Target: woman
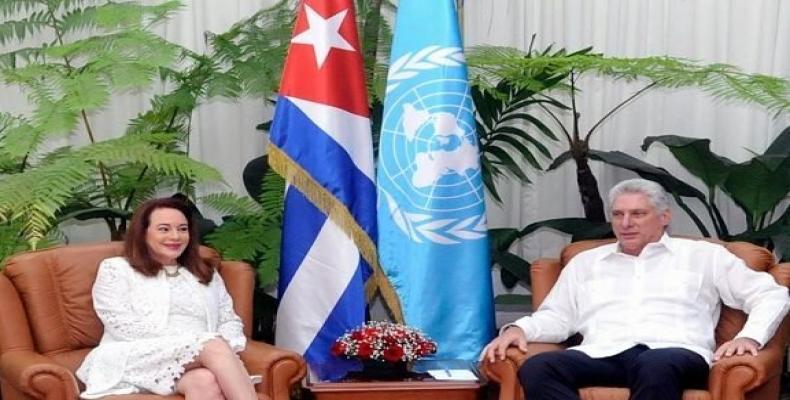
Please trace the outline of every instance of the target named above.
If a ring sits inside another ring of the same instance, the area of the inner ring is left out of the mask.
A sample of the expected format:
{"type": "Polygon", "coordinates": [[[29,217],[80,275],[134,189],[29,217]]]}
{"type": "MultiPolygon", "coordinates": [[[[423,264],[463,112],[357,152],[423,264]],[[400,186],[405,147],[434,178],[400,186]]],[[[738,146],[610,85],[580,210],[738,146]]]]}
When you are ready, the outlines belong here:
{"type": "Polygon", "coordinates": [[[235,353],[244,349],[246,342],[240,318],[234,313],[232,301],[220,277],[212,266],[205,264],[198,254],[197,228],[185,203],[178,199],[164,198],[146,201],[136,209],[127,233],[124,248],[124,257],[114,257],[102,261],[92,290],[94,307],[104,326],[104,333],[100,343],[87,357],[76,373],[86,386],[81,398],[91,399],[116,394],[151,393],[163,395],[179,393],[190,399],[258,399],[246,370],[235,353]]]}

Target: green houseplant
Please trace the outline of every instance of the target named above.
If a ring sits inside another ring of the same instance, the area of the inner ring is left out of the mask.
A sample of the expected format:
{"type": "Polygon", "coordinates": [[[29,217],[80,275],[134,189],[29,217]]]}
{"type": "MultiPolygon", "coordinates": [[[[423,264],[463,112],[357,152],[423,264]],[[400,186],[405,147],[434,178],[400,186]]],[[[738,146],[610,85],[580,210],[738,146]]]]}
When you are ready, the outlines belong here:
{"type": "Polygon", "coordinates": [[[106,223],[113,239],[120,239],[132,208],[159,188],[171,187],[190,194],[193,183],[221,180],[219,173],[211,167],[191,159],[184,152],[188,131],[187,121],[199,97],[204,94],[207,74],[199,74],[201,63],[198,57],[183,71],[170,67],[179,58],[190,57],[189,53],[153,34],[150,27],[169,16],[181,6],[176,0],[153,5],[141,5],[134,2],[96,2],[86,5],[81,2],[62,0],[39,1],[7,0],[0,3],[0,12],[6,20],[0,26],[0,44],[36,43],[0,54],[0,73],[5,84],[18,87],[27,94],[32,112],[24,114],[3,113],[0,117],[0,221],[8,238],[14,238],[17,245],[6,247],[11,251],[40,246],[42,240],[55,233],[59,223],[72,219],[97,219],[106,223]],[[174,85],[173,92],[153,97],[150,110],[133,119],[124,135],[112,139],[92,128],[91,119],[108,104],[113,94],[146,87],[159,76],[174,85]],[[85,145],[51,148],[52,141],[80,136],[85,145]]]}
{"type": "MultiPolygon", "coordinates": [[[[706,190],[702,197],[695,196],[705,207],[717,237],[724,240],[745,240],[775,250],[782,261],[790,259],[790,208],[784,204],[790,195],[790,127],[786,127],[776,138],[763,154],[757,154],[752,159],[739,163],[712,152],[709,147],[710,141],[706,139],[690,138],[672,135],[652,136],[645,138],[642,149],[646,151],[654,144],[659,143],[663,144],[687,171],[702,180],[706,190]],[[719,211],[716,202],[716,196],[719,191],[729,196],[745,216],[746,226],[743,232],[733,233],[719,211]]],[[[683,192],[670,183],[665,185],[670,192],[675,193],[683,192]]],[[[699,221],[703,218],[694,216],[693,221],[699,221]]],[[[706,233],[705,227],[700,225],[700,231],[706,233]]],[[[687,212],[693,214],[692,209],[686,209],[687,212]]]]}
{"type": "MultiPolygon", "coordinates": [[[[496,179],[504,175],[510,175],[525,184],[532,183],[522,169],[522,160],[537,171],[542,169],[539,159],[552,157],[548,149],[540,139],[555,141],[559,140],[553,130],[538,117],[534,111],[550,107],[555,110],[570,110],[567,106],[548,93],[548,88],[560,87],[571,72],[556,72],[548,69],[537,73],[532,78],[540,84],[525,86],[517,86],[502,78],[490,88],[484,82],[471,85],[471,94],[475,104],[476,128],[479,143],[483,180],[487,190],[495,201],[502,203],[496,187],[496,179]]],[[[553,52],[551,47],[539,52],[527,52],[526,58],[534,55],[545,57],[561,57],[566,55],[565,50],[561,49],[553,52]]],[[[588,54],[592,49],[587,47],[572,54],[588,54]]]]}
{"type": "Polygon", "coordinates": [[[596,179],[589,168],[590,140],[611,117],[625,108],[643,93],[660,88],[697,88],[717,99],[750,102],[763,106],[770,112],[781,112],[790,108],[790,99],[788,95],[788,82],[780,78],[757,74],[748,74],[733,66],[724,64],[705,64],[668,56],[658,57],[627,58],[607,57],[590,51],[569,53],[523,52],[513,49],[493,47],[477,47],[470,57],[470,62],[478,72],[482,83],[491,86],[503,81],[517,88],[527,88],[533,90],[539,99],[557,91],[565,92],[569,97],[570,123],[564,123],[562,113],[567,108],[558,108],[548,104],[541,105],[567,145],[567,149],[555,157],[550,169],[556,168],[568,161],[574,160],[577,171],[577,180],[586,218],[601,222],[606,220],[596,179]],[[610,110],[585,130],[580,124],[581,113],[576,106],[577,84],[580,77],[587,74],[601,76],[615,81],[640,82],[644,85],[610,110]],[[548,74],[566,76],[568,81],[552,82],[540,78],[548,74]]]}
{"type": "Polygon", "coordinates": [[[659,88],[696,87],[717,99],[745,101],[763,106],[770,112],[782,113],[790,108],[790,100],[787,95],[790,84],[781,78],[745,73],[732,65],[718,64],[707,65],[683,59],[667,57],[621,58],[608,57],[588,51],[575,53],[536,51],[522,52],[514,49],[484,46],[475,49],[469,59],[475,70],[482,85],[489,88],[495,88],[505,82],[508,86],[532,90],[536,99],[556,99],[563,94],[568,98],[567,107],[559,107],[550,102],[536,104],[542,113],[548,115],[548,124],[567,145],[567,149],[555,157],[548,169],[554,169],[571,160],[575,161],[580,198],[585,213],[584,224],[577,218],[567,218],[538,222],[522,229],[499,229],[493,231],[492,254],[501,267],[504,280],[509,287],[521,280],[526,282],[529,263],[509,250],[513,243],[543,227],[555,229],[571,234],[574,240],[612,235],[607,225],[603,204],[596,179],[589,166],[590,160],[602,161],[609,164],[641,171],[640,175],[658,180],[666,187],[670,185],[677,191],[676,199],[681,207],[689,209],[681,199],[687,197],[705,198],[703,193],[660,169],[619,151],[603,151],[590,148],[590,140],[613,115],[623,110],[643,93],[659,88]],[[576,104],[579,78],[584,75],[595,75],[617,81],[642,83],[642,87],[621,101],[585,130],[580,123],[580,113],[576,104]],[[544,80],[543,76],[562,76],[566,78],[558,81],[544,80]]]}

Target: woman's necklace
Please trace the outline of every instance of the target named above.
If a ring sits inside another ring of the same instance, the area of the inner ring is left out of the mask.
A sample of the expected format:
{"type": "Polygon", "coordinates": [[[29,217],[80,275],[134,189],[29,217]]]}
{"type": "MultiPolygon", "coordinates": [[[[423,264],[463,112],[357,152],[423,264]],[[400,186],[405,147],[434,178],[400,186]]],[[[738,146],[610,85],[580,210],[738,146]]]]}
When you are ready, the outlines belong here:
{"type": "Polygon", "coordinates": [[[180,272],[179,273],[180,266],[178,265],[166,265],[163,267],[165,271],[165,275],[170,278],[179,276],[180,272]]]}

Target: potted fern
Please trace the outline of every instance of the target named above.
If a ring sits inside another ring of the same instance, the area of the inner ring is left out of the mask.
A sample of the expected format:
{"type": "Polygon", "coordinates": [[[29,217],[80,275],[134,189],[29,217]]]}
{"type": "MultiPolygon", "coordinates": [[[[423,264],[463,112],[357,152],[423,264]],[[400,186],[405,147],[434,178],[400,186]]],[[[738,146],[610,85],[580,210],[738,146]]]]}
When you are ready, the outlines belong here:
{"type": "Polygon", "coordinates": [[[61,0],[38,2],[10,0],[0,2],[0,14],[5,20],[0,26],[0,43],[17,47],[0,55],[0,76],[5,84],[17,87],[28,96],[31,112],[18,114],[0,113],[0,235],[4,240],[2,258],[18,250],[38,247],[59,239],[58,223],[74,219],[103,221],[115,241],[122,236],[130,213],[134,206],[162,188],[172,188],[191,194],[194,183],[221,180],[221,176],[214,168],[189,158],[185,152],[190,114],[211,78],[211,70],[200,67],[208,62],[153,34],[150,28],[180,8],[179,1],[167,1],[152,5],[109,1],[86,3],[61,0]],[[122,136],[111,138],[105,133],[95,131],[92,120],[108,103],[114,94],[129,90],[147,88],[159,75],[172,84],[174,91],[152,98],[150,109],[136,117],[122,136]],[[51,148],[53,140],[79,137],[86,145],[51,148]],[[172,69],[175,60],[187,58],[192,62],[183,70],[172,69]]]}

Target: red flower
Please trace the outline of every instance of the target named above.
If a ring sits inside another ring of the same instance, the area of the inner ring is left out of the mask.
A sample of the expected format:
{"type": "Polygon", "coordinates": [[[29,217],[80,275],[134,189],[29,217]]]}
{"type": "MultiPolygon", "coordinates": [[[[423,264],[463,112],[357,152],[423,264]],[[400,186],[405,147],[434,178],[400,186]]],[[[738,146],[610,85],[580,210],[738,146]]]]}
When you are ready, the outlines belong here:
{"type": "Polygon", "coordinates": [[[404,354],[402,348],[396,346],[392,346],[385,349],[383,353],[383,356],[386,361],[392,362],[396,362],[401,361],[404,354]]]}
{"type": "Polygon", "coordinates": [[[360,343],[358,348],[357,355],[360,359],[369,359],[373,351],[373,350],[370,344],[363,342],[361,343],[360,343]]]}
{"type": "Polygon", "coordinates": [[[418,350],[418,353],[422,356],[430,354],[435,353],[436,349],[435,345],[432,343],[420,343],[418,350]]]}
{"type": "Polygon", "coordinates": [[[347,347],[345,343],[338,341],[332,345],[331,350],[330,350],[333,355],[338,356],[343,355],[345,352],[347,347]]]}

